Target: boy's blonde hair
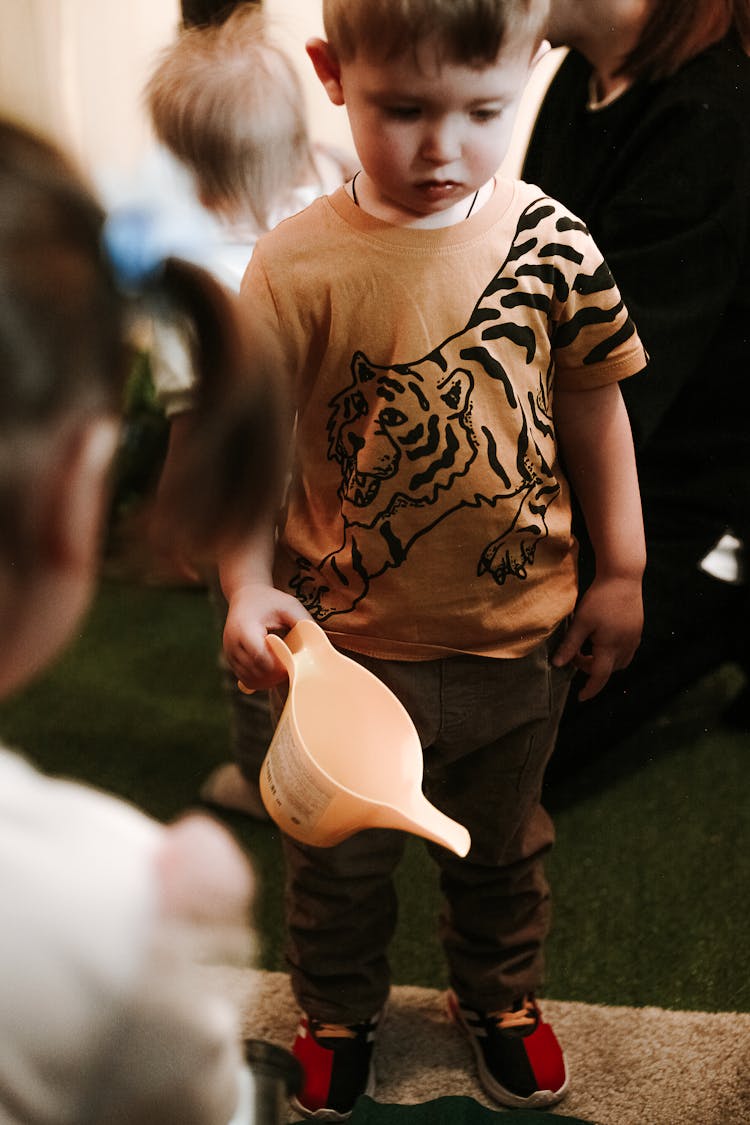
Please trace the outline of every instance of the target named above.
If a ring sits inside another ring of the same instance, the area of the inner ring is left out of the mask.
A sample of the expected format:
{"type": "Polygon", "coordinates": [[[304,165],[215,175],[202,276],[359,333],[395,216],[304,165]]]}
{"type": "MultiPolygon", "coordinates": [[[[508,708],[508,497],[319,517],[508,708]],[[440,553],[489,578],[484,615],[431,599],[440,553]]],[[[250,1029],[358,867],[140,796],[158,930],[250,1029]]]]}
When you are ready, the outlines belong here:
{"type": "Polygon", "coordinates": [[[348,62],[360,53],[377,60],[390,59],[411,51],[418,57],[419,46],[427,40],[437,43],[441,56],[452,63],[475,65],[494,62],[504,45],[519,40],[537,45],[543,36],[549,8],[549,0],[323,0],[323,20],[327,39],[341,61],[348,62]]]}
{"type": "Polygon", "coordinates": [[[278,206],[283,195],[308,172],[312,160],[307,129],[303,91],[296,70],[282,49],[270,40],[262,13],[251,7],[236,9],[223,24],[185,29],[163,53],[144,93],[156,137],[194,174],[203,199],[212,208],[236,217],[251,218],[258,230],[268,229],[270,213],[278,206]]]}

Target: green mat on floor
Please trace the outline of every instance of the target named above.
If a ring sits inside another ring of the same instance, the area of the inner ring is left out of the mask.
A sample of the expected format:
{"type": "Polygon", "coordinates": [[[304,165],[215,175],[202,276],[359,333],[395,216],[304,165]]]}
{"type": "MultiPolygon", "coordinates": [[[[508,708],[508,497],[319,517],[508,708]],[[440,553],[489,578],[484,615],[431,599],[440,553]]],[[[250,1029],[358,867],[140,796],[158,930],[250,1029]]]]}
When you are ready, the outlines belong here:
{"type": "Polygon", "coordinates": [[[486,1108],[471,1098],[447,1096],[429,1102],[412,1105],[380,1104],[363,1095],[357,1102],[350,1120],[350,1125],[491,1125],[506,1117],[509,1125],[552,1125],[558,1122],[566,1122],[570,1125],[595,1125],[578,1118],[557,1115],[551,1116],[543,1111],[525,1110],[497,1111],[486,1108]]]}

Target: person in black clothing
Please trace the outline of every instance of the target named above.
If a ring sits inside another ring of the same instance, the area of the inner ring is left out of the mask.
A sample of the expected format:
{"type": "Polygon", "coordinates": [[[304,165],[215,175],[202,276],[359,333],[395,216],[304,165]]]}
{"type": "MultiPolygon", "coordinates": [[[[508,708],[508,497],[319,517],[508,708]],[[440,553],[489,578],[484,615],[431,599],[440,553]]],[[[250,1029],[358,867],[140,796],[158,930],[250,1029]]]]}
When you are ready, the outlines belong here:
{"type": "MultiPolygon", "coordinates": [[[[732,659],[747,665],[747,592],[742,580],[742,544],[750,545],[750,285],[745,274],[750,233],[750,0],[552,0],[548,35],[552,45],[570,47],[543,100],[527,150],[522,176],[568,206],[587,224],[608,262],[651,358],[646,373],[622,385],[637,448],[648,552],[644,594],[646,621],[641,649],[630,667],[601,696],[581,704],[572,692],[547,780],[553,784],[656,717],[665,705],[711,670],[732,659]],[[719,567],[714,546],[731,547],[719,567]]],[[[583,574],[592,565],[584,530],[578,526],[583,574]]]]}

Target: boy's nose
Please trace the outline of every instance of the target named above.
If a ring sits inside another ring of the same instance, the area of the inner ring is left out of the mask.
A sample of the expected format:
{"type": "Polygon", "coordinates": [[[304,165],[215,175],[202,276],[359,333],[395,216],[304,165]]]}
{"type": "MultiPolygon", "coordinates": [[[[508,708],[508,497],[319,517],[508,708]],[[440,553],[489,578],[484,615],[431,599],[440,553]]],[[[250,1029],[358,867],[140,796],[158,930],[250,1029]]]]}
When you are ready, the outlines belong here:
{"type": "Polygon", "coordinates": [[[460,141],[456,128],[448,121],[439,121],[429,125],[424,134],[421,146],[421,156],[432,164],[446,164],[457,158],[460,154],[460,141]]]}

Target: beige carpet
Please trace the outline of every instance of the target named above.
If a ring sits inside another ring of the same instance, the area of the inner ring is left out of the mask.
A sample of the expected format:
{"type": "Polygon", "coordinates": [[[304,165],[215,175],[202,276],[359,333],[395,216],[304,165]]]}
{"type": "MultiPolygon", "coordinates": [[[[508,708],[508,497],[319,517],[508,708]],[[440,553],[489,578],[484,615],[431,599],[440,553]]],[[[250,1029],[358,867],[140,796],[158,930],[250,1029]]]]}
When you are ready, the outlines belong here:
{"type": "MultiPolygon", "coordinates": [[[[570,1091],[556,1113],[585,1118],[601,1125],[750,1125],[750,1015],[674,1012],[653,1008],[612,1008],[548,1000],[542,1005],[565,1047],[571,1074],[570,1091]]],[[[465,1095],[492,1107],[473,1077],[473,1058],[467,1043],[445,1017],[442,993],[418,987],[395,987],[376,1048],[377,1101],[407,1104],[429,1101],[444,1095],[465,1095]]],[[[221,988],[241,1002],[247,1036],[267,1039],[289,1047],[296,1027],[297,1012],[285,974],[223,968],[206,970],[217,975],[221,988]]]]}

